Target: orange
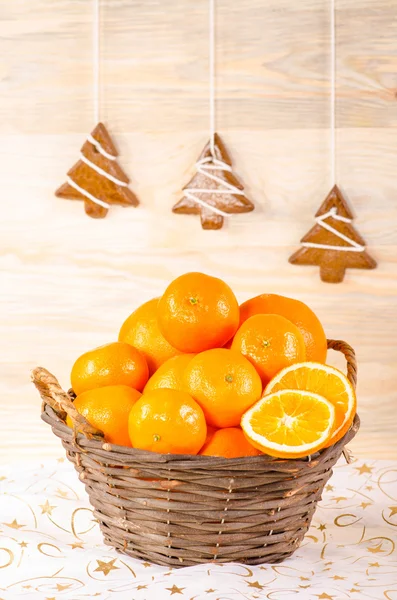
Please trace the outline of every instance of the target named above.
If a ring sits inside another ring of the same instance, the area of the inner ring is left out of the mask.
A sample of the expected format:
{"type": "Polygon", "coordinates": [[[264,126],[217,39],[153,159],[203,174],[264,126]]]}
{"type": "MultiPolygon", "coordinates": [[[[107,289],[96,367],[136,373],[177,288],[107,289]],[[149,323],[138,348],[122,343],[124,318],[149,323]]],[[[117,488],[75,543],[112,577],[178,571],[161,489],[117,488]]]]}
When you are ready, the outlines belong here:
{"type": "MultiPolygon", "coordinates": [[[[100,388],[84,392],[77,396],[74,401],[74,405],[78,411],[85,417],[90,424],[99,429],[104,433],[105,440],[109,443],[131,447],[131,444],[128,432],[128,419],[130,411],[134,405],[141,396],[141,393],[130,387],[123,385],[114,385],[100,388]]],[[[69,427],[73,427],[71,419],[68,416],[66,422],[69,427]]]]}
{"type": "Polygon", "coordinates": [[[209,441],[207,440],[199,454],[207,456],[215,456],[219,457],[232,458],[250,456],[255,456],[263,454],[249,442],[240,428],[234,427],[220,429],[214,432],[209,441]]]}
{"type": "Polygon", "coordinates": [[[244,323],[248,318],[256,314],[262,314],[267,313],[274,314],[278,314],[286,318],[296,325],[301,332],[305,342],[307,360],[311,360],[319,362],[325,362],[327,353],[327,342],[324,330],[319,320],[312,310],[305,304],[300,301],[286,297],[274,294],[262,294],[243,303],[240,307],[240,324],[244,323]]]}
{"type": "Polygon", "coordinates": [[[217,427],[231,427],[239,425],[242,414],[255,402],[260,398],[262,391],[262,386],[260,378],[252,364],[241,354],[232,350],[222,348],[205,351],[194,357],[185,370],[185,381],[189,392],[197,401],[203,409],[208,424],[217,427]]]}
{"type": "Polygon", "coordinates": [[[155,298],[138,307],[126,320],[122,326],[119,335],[119,341],[126,342],[131,345],[140,350],[145,357],[148,363],[150,375],[154,373],[164,362],[173,356],[179,354],[178,350],[172,347],[160,332],[157,321],[157,314],[159,299],[155,298]]]}
{"type": "Polygon", "coordinates": [[[126,343],[120,342],[114,342],[94,349],[80,356],[74,364],[71,373],[71,384],[74,392],[78,395],[86,391],[106,386],[117,385],[127,385],[140,391],[144,388],[149,376],[148,366],[145,358],[137,349],[126,343]]]}
{"type": "Polygon", "coordinates": [[[264,385],[283,368],[293,363],[305,360],[305,346],[303,336],[297,327],[290,321],[280,315],[270,314],[259,314],[251,317],[244,322],[235,335],[232,344],[232,350],[239,351],[250,360],[257,370],[264,385]]]}
{"type": "Polygon", "coordinates": [[[128,426],[131,443],[134,448],[161,453],[184,454],[197,454],[205,442],[207,430],[204,414],[200,406],[187,392],[162,388],[150,391],[144,394],[133,407],[130,413],[128,426]]]}
{"type": "Polygon", "coordinates": [[[173,281],[168,287],[159,302],[158,317],[160,330],[171,345],[183,352],[194,353],[203,351],[211,348],[223,346],[234,334],[238,327],[239,321],[239,310],[238,303],[230,287],[220,279],[200,273],[193,272],[182,275],[173,281]]]}
{"type": "Polygon", "coordinates": [[[186,387],[184,383],[183,376],[185,369],[195,355],[193,354],[180,354],[169,359],[159,367],[159,368],[151,377],[148,381],[145,387],[145,392],[160,388],[165,388],[181,390],[185,390],[186,387]]]}
{"type": "Polygon", "coordinates": [[[335,409],[335,423],[332,434],[327,446],[333,444],[341,438],[347,432],[354,418],[356,411],[356,397],[354,389],[352,385],[344,374],[337,369],[320,363],[308,362],[291,366],[281,371],[266,387],[265,394],[269,394],[281,390],[291,388],[298,390],[303,390],[319,394],[332,403],[335,409]]]}
{"type": "Polygon", "coordinates": [[[331,435],[335,420],[335,410],[333,405],[320,395],[305,391],[287,390],[282,390],[264,397],[245,413],[241,422],[242,429],[253,446],[272,456],[284,458],[300,458],[314,453],[325,446],[331,435]]]}

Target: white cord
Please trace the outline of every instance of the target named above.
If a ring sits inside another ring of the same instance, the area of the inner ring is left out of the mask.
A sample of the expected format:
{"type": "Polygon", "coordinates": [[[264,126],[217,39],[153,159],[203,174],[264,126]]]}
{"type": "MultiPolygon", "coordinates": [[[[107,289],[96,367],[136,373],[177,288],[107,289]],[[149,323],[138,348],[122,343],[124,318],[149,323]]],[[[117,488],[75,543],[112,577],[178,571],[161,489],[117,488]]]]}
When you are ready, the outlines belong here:
{"type": "Polygon", "coordinates": [[[103,176],[114,183],[119,186],[126,187],[129,185],[125,182],[115,177],[97,165],[91,161],[81,152],[80,155],[80,160],[87,164],[90,168],[94,170],[99,174],[103,176]]]}
{"type": "Polygon", "coordinates": [[[207,156],[197,162],[195,166],[198,174],[202,174],[210,180],[223,186],[221,189],[201,188],[187,188],[183,191],[185,196],[194,202],[225,218],[231,215],[197,197],[195,194],[206,194],[210,195],[215,194],[223,195],[227,194],[240,195],[244,196],[244,192],[234,185],[216,175],[213,171],[230,172],[232,171],[231,167],[227,163],[212,156],[207,156]]]}
{"type": "Polygon", "coordinates": [[[81,187],[73,180],[72,180],[70,176],[67,176],[67,182],[68,184],[79,192],[88,199],[95,203],[96,204],[104,208],[109,209],[110,205],[107,203],[97,198],[81,187]]]}
{"type": "Polygon", "coordinates": [[[93,134],[89,134],[87,137],[87,141],[88,141],[93,145],[94,145],[98,152],[110,160],[115,161],[117,157],[113,155],[108,153],[101,145],[92,135],[93,134]]]}
{"type": "Polygon", "coordinates": [[[330,168],[331,186],[336,183],[336,37],[335,0],[330,0],[330,168]]]}
{"type": "Polygon", "coordinates": [[[317,217],[316,222],[317,224],[331,233],[349,244],[349,246],[345,246],[331,245],[312,242],[304,242],[300,245],[310,248],[316,248],[328,250],[346,251],[361,252],[365,250],[365,247],[354,240],[346,236],[327,223],[325,223],[325,219],[331,217],[336,220],[346,223],[351,223],[351,219],[338,215],[336,207],[332,207],[329,211],[317,217]]]}
{"type": "Polygon", "coordinates": [[[99,4],[100,0],[93,0],[93,29],[92,33],[93,51],[92,55],[93,65],[93,104],[94,120],[96,124],[99,122],[100,86],[100,74],[99,70],[100,60],[100,31],[99,4]]]}
{"type": "Polygon", "coordinates": [[[209,0],[209,94],[210,96],[209,101],[210,123],[210,147],[211,155],[215,158],[215,0],[209,0]]]}
{"type": "Polygon", "coordinates": [[[210,204],[195,194],[205,194],[212,195],[216,194],[223,195],[227,194],[240,195],[244,196],[244,192],[234,185],[217,176],[213,171],[218,171],[222,173],[226,171],[232,172],[231,166],[216,157],[215,136],[215,0],[209,0],[209,102],[210,124],[210,138],[209,147],[210,155],[198,161],[195,166],[198,174],[202,174],[212,181],[223,186],[221,189],[200,188],[188,188],[184,190],[184,195],[192,201],[220,216],[225,217],[229,217],[228,213],[210,204]]]}

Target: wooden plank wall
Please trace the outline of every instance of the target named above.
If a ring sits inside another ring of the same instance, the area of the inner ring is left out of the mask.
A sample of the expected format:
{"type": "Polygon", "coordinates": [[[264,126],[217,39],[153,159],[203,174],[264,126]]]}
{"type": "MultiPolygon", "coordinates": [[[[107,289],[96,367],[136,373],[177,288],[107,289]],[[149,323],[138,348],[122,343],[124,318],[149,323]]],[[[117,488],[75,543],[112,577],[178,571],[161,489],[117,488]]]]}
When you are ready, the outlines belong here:
{"type": "Polygon", "coordinates": [[[93,126],[92,85],[92,3],[88,0],[0,0],[0,179],[1,183],[0,414],[0,461],[60,455],[59,443],[39,420],[40,402],[29,381],[29,370],[38,364],[48,367],[67,386],[71,364],[82,351],[115,339],[121,322],[139,303],[161,293],[170,279],[187,270],[201,270],[227,279],[242,300],[266,290],[295,296],[310,304],[322,319],[329,337],[346,339],[356,347],[360,365],[359,406],[363,429],[352,446],[357,455],[397,458],[396,412],[397,400],[397,252],[397,99],[396,4],[386,0],[337,0],[337,178],[358,216],[355,223],[380,266],[376,271],[350,271],[342,285],[321,284],[316,268],[293,267],[287,260],[301,236],[312,226],[315,212],[329,188],[329,3],[325,0],[244,0],[216,0],[217,126],[233,158],[235,171],[256,205],[256,212],[231,218],[221,232],[203,232],[196,217],[173,215],[170,210],[191,175],[195,159],[208,138],[207,0],[101,1],[101,114],[118,145],[121,161],[142,204],[138,209],[114,208],[103,222],[87,219],[80,203],[57,200],[53,193],[77,158],[82,141],[93,126]]]}

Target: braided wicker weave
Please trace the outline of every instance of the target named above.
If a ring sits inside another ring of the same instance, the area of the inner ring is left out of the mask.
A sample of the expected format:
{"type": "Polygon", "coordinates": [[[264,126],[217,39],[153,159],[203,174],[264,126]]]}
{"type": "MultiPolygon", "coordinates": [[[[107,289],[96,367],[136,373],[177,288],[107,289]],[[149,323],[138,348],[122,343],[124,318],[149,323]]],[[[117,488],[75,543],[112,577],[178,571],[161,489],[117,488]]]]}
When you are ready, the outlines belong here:
{"type": "MultiPolygon", "coordinates": [[[[71,396],[61,389],[56,379],[43,368],[33,370],[32,378],[43,399],[42,417],[61,440],[69,459],[74,465],[84,483],[106,543],[131,556],[162,565],[181,567],[202,563],[235,561],[248,564],[272,563],[281,561],[292,554],[299,545],[308,529],[324,486],[332,474],[332,468],[359,427],[358,415],[350,429],[338,443],[306,459],[281,460],[266,455],[232,459],[201,456],[163,455],[104,443],[102,433],[94,429],[74,408],[71,396]],[[75,425],[74,431],[64,424],[68,413],[75,425]]],[[[353,349],[343,341],[328,341],[328,347],[342,352],[347,360],[347,373],[352,384],[356,385],[356,363],[353,349]]]]}

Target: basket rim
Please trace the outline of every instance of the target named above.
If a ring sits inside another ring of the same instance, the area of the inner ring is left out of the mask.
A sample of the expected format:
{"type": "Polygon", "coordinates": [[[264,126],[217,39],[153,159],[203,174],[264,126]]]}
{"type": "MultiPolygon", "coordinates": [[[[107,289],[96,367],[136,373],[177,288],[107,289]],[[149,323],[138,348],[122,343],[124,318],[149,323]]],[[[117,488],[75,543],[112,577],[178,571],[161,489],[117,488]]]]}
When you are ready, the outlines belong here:
{"type": "MultiPolygon", "coordinates": [[[[125,460],[139,458],[147,463],[196,463],[200,467],[213,468],[218,465],[237,465],[241,463],[248,465],[259,465],[265,462],[269,464],[277,464],[278,468],[283,464],[308,465],[325,461],[330,454],[337,450],[344,451],[344,447],[356,434],[360,425],[360,418],[356,414],[350,427],[343,437],[333,445],[301,458],[279,458],[264,454],[258,456],[231,458],[184,454],[163,454],[109,443],[104,440],[102,432],[94,427],[75,409],[71,396],[62,389],[57,379],[45,369],[38,367],[32,371],[32,379],[43,400],[41,418],[51,426],[54,433],[64,441],[72,441],[83,453],[92,450],[110,460],[115,460],[116,453],[125,460]],[[71,415],[74,428],[67,427],[66,422],[66,414],[71,415]]],[[[327,339],[327,348],[340,352],[344,355],[347,365],[347,377],[355,389],[357,380],[357,366],[354,349],[345,341],[327,339]]]]}
{"type": "Polygon", "coordinates": [[[73,431],[56,413],[51,406],[45,404],[41,416],[42,420],[52,427],[59,429],[67,437],[71,439],[85,452],[90,448],[101,450],[108,455],[110,460],[115,453],[126,455],[126,458],[141,458],[148,462],[158,463],[173,462],[195,462],[202,466],[222,464],[236,465],[241,462],[250,464],[275,463],[294,464],[298,466],[302,463],[309,464],[317,459],[325,458],[337,448],[343,449],[355,436],[360,426],[360,419],[357,412],[351,426],[341,439],[334,444],[315,453],[301,458],[282,458],[274,457],[264,453],[262,455],[233,458],[227,458],[211,456],[184,454],[160,453],[114,444],[93,438],[89,439],[81,433],[73,431]]]}

